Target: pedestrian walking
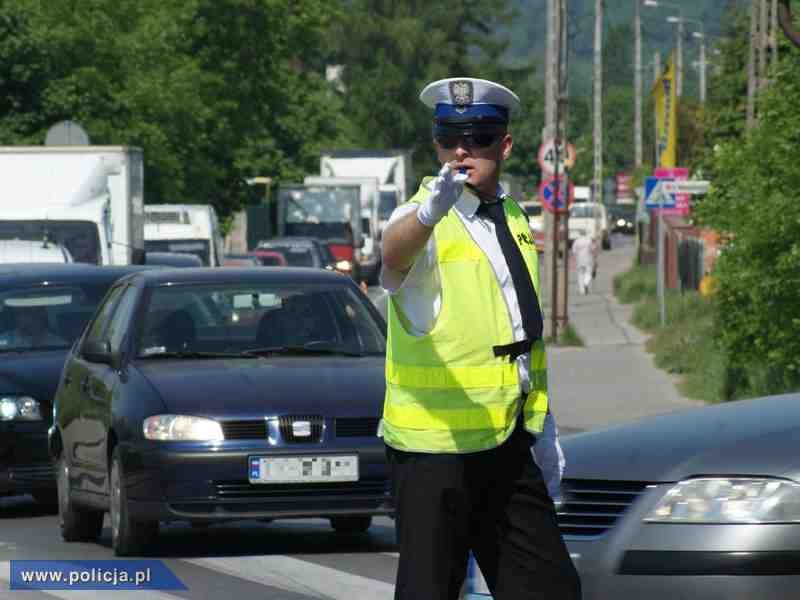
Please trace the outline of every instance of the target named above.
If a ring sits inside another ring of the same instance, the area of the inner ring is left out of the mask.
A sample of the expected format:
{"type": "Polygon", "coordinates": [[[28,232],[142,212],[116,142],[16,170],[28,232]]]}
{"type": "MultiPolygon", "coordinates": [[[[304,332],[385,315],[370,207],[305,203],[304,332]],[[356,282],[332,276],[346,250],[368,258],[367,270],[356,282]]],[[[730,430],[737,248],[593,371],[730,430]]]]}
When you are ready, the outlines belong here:
{"type": "Polygon", "coordinates": [[[574,240],[571,249],[575,257],[577,276],[577,280],[580,294],[585,295],[589,294],[591,289],[591,285],[596,273],[596,259],[598,251],[598,246],[596,240],[588,234],[586,230],[582,229],[578,233],[578,237],[574,240]]]}
{"type": "Polygon", "coordinates": [[[433,82],[424,88],[419,99],[433,111],[433,144],[441,169],[436,177],[426,177],[410,201],[394,210],[383,236],[382,285],[390,295],[388,311],[387,390],[381,429],[386,445],[396,507],[396,528],[400,552],[395,600],[455,600],[465,578],[469,551],[473,552],[495,600],[540,599],[572,600],[580,597],[580,581],[558,529],[552,495],[557,495],[563,461],[549,404],[539,296],[538,259],[523,211],[499,184],[502,163],[510,157],[513,141],[508,126],[510,117],[519,107],[519,98],[506,87],[483,79],[455,78],[433,82]]]}

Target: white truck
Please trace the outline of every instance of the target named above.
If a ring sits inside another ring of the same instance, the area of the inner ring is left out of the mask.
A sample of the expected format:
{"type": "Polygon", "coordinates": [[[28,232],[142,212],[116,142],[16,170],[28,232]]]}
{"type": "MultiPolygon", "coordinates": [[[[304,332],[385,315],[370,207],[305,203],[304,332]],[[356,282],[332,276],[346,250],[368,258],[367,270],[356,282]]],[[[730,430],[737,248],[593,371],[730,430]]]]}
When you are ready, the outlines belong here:
{"type": "Polygon", "coordinates": [[[0,146],[0,240],[26,240],[57,244],[66,247],[75,262],[108,265],[142,264],[144,260],[144,205],[143,198],[144,176],[142,151],[138,148],[118,146],[0,146]]]}
{"type": "Polygon", "coordinates": [[[336,151],[322,151],[320,165],[320,175],[330,177],[377,177],[379,181],[379,201],[376,209],[380,232],[384,228],[392,211],[400,204],[406,202],[415,191],[413,178],[411,154],[410,150],[334,150],[336,151]]]}
{"type": "Polygon", "coordinates": [[[377,210],[378,206],[379,186],[378,179],[374,177],[335,177],[309,176],[304,179],[304,185],[315,186],[329,186],[354,185],[359,187],[361,228],[364,244],[355,250],[355,260],[358,266],[357,271],[359,278],[370,283],[377,282],[381,264],[379,217],[377,210]]]}
{"type": "Polygon", "coordinates": [[[204,266],[221,266],[224,256],[223,241],[216,212],[213,206],[205,204],[147,204],[145,208],[144,245],[147,252],[164,252],[193,254],[199,258],[204,266]]]}

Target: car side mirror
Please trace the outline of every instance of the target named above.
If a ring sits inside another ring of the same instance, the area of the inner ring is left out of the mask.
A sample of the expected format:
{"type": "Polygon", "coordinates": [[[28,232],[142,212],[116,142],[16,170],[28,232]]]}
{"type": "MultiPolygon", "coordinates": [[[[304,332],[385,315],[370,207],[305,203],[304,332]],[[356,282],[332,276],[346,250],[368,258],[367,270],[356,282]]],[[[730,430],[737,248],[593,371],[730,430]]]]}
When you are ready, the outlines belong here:
{"type": "Polygon", "coordinates": [[[101,341],[95,340],[87,341],[83,348],[82,353],[85,359],[90,362],[97,363],[106,364],[115,368],[118,368],[118,357],[111,349],[110,342],[105,340],[101,341]]]}

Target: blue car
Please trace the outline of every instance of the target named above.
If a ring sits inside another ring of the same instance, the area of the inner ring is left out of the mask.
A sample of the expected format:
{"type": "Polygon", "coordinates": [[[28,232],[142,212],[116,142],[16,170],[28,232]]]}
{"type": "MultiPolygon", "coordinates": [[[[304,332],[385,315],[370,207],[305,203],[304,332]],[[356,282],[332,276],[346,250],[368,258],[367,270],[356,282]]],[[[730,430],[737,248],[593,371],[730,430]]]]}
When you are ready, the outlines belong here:
{"type": "Polygon", "coordinates": [[[0,496],[29,493],[42,504],[56,506],[56,490],[54,473],[47,449],[47,430],[52,421],[52,402],[68,350],[81,333],[111,285],[122,276],[138,270],[143,267],[101,267],[83,264],[8,264],[0,266],[0,496]]]}
{"type": "Polygon", "coordinates": [[[366,532],[374,515],[393,515],[383,441],[377,436],[384,395],[385,322],[351,279],[331,271],[302,269],[186,269],[140,272],[117,282],[69,356],[56,396],[54,425],[50,437],[50,449],[57,466],[60,530],[65,541],[97,539],[105,511],[110,513],[113,549],[117,555],[139,554],[151,547],[161,522],[184,521],[199,525],[230,520],[326,517],[337,532],[366,532]]]}

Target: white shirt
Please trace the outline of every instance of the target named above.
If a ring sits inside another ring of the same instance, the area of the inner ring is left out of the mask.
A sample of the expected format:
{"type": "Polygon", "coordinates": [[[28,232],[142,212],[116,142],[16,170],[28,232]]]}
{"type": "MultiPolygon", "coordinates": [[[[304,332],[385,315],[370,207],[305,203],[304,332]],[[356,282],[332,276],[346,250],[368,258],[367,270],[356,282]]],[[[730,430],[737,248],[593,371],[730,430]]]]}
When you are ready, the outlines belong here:
{"type": "MultiPolygon", "coordinates": [[[[435,239],[433,234],[407,273],[389,270],[383,263],[380,275],[380,283],[389,295],[395,307],[408,322],[410,335],[422,336],[432,330],[441,309],[441,282],[438,267],[435,239]]],[[[509,311],[514,342],[526,339],[521,313],[509,269],[496,236],[494,223],[475,214],[481,201],[466,188],[453,208],[474,241],[486,255],[492,267],[509,311]]],[[[545,419],[544,430],[538,434],[533,456],[541,468],[550,493],[554,499],[560,496],[560,480],[565,464],[558,438],[557,429],[554,418],[549,413],[545,419]]],[[[530,388],[530,354],[526,353],[516,359],[521,389],[521,393],[526,394],[530,388]]],[[[418,204],[408,203],[395,208],[385,229],[387,230],[400,219],[417,210],[418,204]]],[[[502,188],[498,187],[498,197],[507,197],[502,188]]]]}
{"type": "Polygon", "coordinates": [[[595,240],[591,237],[587,235],[582,235],[574,240],[571,250],[575,256],[577,266],[589,267],[593,267],[595,260],[595,255],[597,248],[595,240]]]}

